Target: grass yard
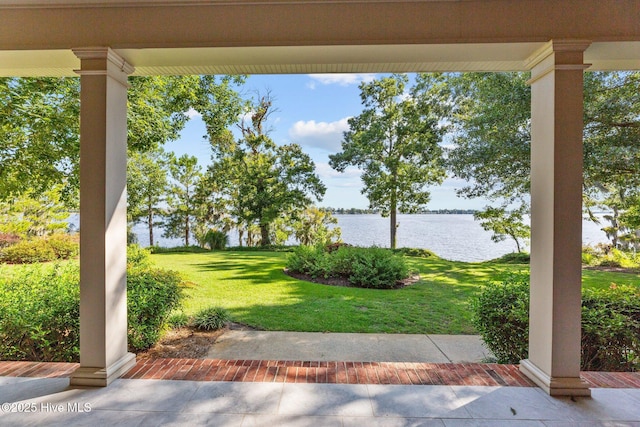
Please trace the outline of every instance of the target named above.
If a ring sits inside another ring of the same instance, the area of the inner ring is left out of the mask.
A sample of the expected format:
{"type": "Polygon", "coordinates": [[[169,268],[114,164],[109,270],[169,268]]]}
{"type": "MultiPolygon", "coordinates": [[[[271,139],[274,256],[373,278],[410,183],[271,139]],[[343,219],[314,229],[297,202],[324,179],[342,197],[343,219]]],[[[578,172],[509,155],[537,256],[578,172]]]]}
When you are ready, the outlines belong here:
{"type": "MultiPolygon", "coordinates": [[[[411,269],[419,271],[421,279],[418,283],[399,290],[379,290],[328,286],[293,279],[282,273],[288,253],[276,252],[261,252],[224,251],[200,253],[169,253],[152,255],[152,259],[158,266],[179,271],[192,283],[186,290],[185,313],[193,314],[200,309],[211,306],[222,306],[229,310],[233,320],[266,330],[346,332],[374,333],[474,334],[468,302],[469,298],[488,282],[499,280],[510,272],[526,271],[529,266],[492,263],[471,263],[455,262],[438,259],[408,258],[411,269]]],[[[608,287],[611,283],[640,285],[640,275],[584,270],[583,281],[585,287],[608,287]]]]}

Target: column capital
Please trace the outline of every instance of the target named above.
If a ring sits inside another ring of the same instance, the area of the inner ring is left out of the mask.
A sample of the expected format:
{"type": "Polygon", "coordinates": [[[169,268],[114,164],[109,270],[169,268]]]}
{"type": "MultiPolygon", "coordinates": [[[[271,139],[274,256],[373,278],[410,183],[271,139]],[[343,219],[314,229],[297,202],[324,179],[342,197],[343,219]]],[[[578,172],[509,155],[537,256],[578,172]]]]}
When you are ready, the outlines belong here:
{"type": "Polygon", "coordinates": [[[81,65],[80,69],[74,71],[80,75],[109,75],[115,78],[123,84],[127,85],[127,76],[134,72],[136,69],[117,53],[108,47],[89,47],[85,48],[76,48],[72,49],[73,53],[81,60],[81,65]]]}
{"type": "MultiPolygon", "coordinates": [[[[551,55],[555,53],[563,52],[564,53],[579,53],[581,54],[591,45],[591,41],[587,40],[551,40],[537,50],[525,60],[525,64],[526,68],[531,69],[543,61],[551,55]]],[[[580,58],[580,63],[583,63],[580,58]]]]}

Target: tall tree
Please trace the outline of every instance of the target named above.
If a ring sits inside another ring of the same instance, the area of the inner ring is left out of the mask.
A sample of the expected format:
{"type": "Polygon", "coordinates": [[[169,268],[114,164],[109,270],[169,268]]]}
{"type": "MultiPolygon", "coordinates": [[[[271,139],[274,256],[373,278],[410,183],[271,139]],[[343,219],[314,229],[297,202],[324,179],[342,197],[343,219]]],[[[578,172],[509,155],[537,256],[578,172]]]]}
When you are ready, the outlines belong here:
{"type": "Polygon", "coordinates": [[[168,184],[167,156],[160,148],[144,153],[134,152],[130,154],[127,166],[127,184],[128,220],[134,224],[140,222],[145,223],[148,229],[150,246],[154,246],[154,227],[164,225],[158,218],[164,213],[163,204],[167,196],[168,184]]]}
{"type": "Polygon", "coordinates": [[[326,188],[315,173],[315,166],[312,160],[297,144],[277,145],[268,135],[266,129],[266,120],[273,109],[271,97],[266,96],[261,98],[239,125],[243,137],[236,141],[227,136],[223,141],[212,141],[213,157],[214,162],[209,171],[210,178],[218,182],[216,187],[222,190],[222,197],[230,214],[237,218],[238,224],[243,224],[248,231],[254,224],[260,228],[261,245],[271,245],[270,227],[276,219],[286,213],[297,212],[312,203],[311,197],[321,200],[326,188]]]}
{"type": "MultiPolygon", "coordinates": [[[[519,210],[528,207],[530,187],[530,89],[526,84],[528,73],[468,73],[447,75],[446,81],[450,96],[449,103],[453,106],[451,115],[454,126],[453,147],[448,154],[448,165],[454,175],[470,182],[458,194],[467,197],[485,197],[503,206],[517,205],[519,210]]],[[[584,204],[586,208],[597,206],[614,209],[610,203],[617,200],[616,194],[634,193],[640,186],[640,143],[640,72],[587,72],[584,83],[584,204]]],[[[618,215],[612,215],[610,219],[616,223],[618,215]]],[[[619,225],[612,223],[613,229],[619,225]]]]}
{"type": "Polygon", "coordinates": [[[184,242],[185,246],[189,246],[193,223],[201,210],[201,206],[198,202],[196,195],[196,190],[198,183],[202,176],[201,168],[198,165],[198,159],[194,156],[183,155],[177,159],[174,154],[169,157],[169,170],[172,181],[169,185],[169,195],[167,199],[167,205],[165,229],[165,237],[184,238],[184,242]]]}
{"type": "Polygon", "coordinates": [[[382,216],[390,216],[390,247],[396,248],[397,211],[412,213],[425,206],[431,200],[427,186],[441,183],[445,176],[442,158],[442,150],[439,145],[444,131],[438,122],[437,106],[428,101],[430,92],[439,76],[429,75],[420,76],[423,81],[419,95],[415,90],[405,93],[408,80],[407,75],[395,75],[360,84],[360,95],[364,109],[360,115],[349,119],[349,130],[344,133],[341,152],[330,156],[330,166],[341,172],[352,165],[363,170],[362,180],[364,184],[362,193],[366,195],[371,209],[380,209],[382,216]],[[422,102],[417,102],[416,97],[421,97],[422,102]]]}
{"type": "MultiPolygon", "coordinates": [[[[63,186],[62,198],[70,208],[77,206],[79,183],[78,169],[79,155],[79,100],[80,84],[78,78],[0,78],[0,200],[9,199],[32,189],[40,192],[59,184],[63,186]]],[[[158,76],[154,77],[129,77],[130,86],[128,93],[128,144],[130,151],[147,151],[177,138],[188,118],[186,114],[191,109],[202,112],[211,134],[234,123],[242,107],[240,97],[234,88],[245,80],[243,76],[224,77],[208,76],[158,76]]]]}
{"type": "Polygon", "coordinates": [[[530,236],[530,226],[525,224],[523,216],[527,214],[526,206],[522,206],[518,209],[509,211],[503,207],[487,207],[483,210],[474,214],[474,219],[479,220],[482,227],[487,231],[493,231],[491,239],[495,242],[499,242],[504,241],[508,237],[512,239],[516,245],[518,253],[522,252],[522,248],[521,241],[526,241],[530,236]]]}

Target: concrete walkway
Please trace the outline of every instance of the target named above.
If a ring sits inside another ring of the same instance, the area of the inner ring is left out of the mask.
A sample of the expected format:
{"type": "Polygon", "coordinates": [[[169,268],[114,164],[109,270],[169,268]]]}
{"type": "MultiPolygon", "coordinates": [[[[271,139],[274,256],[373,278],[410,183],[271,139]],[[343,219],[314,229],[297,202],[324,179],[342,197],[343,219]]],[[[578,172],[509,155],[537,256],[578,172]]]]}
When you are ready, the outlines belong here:
{"type": "Polygon", "coordinates": [[[331,384],[251,383],[119,379],[107,388],[84,389],[68,387],[68,378],[0,378],[0,400],[7,402],[0,413],[0,426],[214,426],[218,427],[265,426],[272,427],[341,426],[393,427],[408,426],[543,426],[567,427],[640,426],[640,389],[594,389],[592,398],[552,398],[536,388],[449,386],[331,384]]]}
{"type": "Polygon", "coordinates": [[[242,359],[275,360],[344,361],[375,362],[414,362],[437,363],[470,363],[487,361],[492,355],[482,342],[479,336],[465,335],[371,334],[339,333],[278,332],[235,330],[229,330],[219,337],[208,353],[207,358],[238,360],[242,359]]]}

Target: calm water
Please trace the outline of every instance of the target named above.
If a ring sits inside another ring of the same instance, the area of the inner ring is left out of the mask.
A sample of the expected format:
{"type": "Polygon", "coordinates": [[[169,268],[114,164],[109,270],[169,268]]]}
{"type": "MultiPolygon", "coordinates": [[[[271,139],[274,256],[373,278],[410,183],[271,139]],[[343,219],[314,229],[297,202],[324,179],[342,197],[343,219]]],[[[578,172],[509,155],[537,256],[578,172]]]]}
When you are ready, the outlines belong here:
{"type": "MultiPolygon", "coordinates": [[[[470,214],[455,215],[441,214],[422,214],[418,215],[398,215],[398,224],[397,247],[428,248],[443,258],[451,260],[468,261],[480,261],[492,259],[516,251],[515,243],[509,240],[497,243],[491,241],[491,233],[484,231],[470,214]]],[[[342,239],[347,243],[359,246],[372,246],[389,247],[389,219],[376,215],[336,215],[342,234],[342,239]]],[[[605,234],[600,230],[601,226],[588,221],[583,221],[583,244],[592,244],[607,241],[605,234]]],[[[157,229],[154,233],[156,244],[167,247],[181,245],[182,241],[178,239],[168,239],[161,237],[162,231],[157,229]]],[[[141,224],[134,228],[141,246],[149,246],[148,233],[141,224]]],[[[232,231],[229,236],[230,244],[234,246],[238,245],[238,234],[232,231]]],[[[296,244],[292,240],[289,244],[296,244]]]]}

